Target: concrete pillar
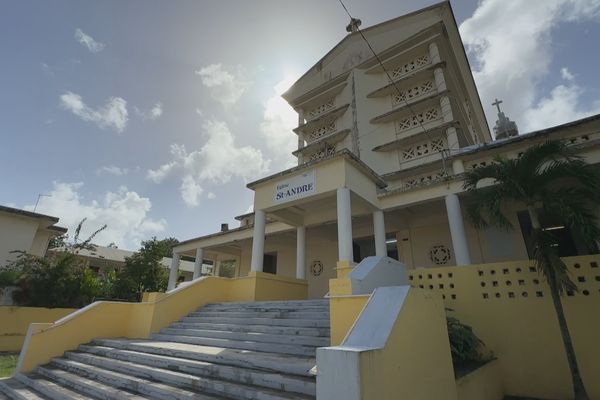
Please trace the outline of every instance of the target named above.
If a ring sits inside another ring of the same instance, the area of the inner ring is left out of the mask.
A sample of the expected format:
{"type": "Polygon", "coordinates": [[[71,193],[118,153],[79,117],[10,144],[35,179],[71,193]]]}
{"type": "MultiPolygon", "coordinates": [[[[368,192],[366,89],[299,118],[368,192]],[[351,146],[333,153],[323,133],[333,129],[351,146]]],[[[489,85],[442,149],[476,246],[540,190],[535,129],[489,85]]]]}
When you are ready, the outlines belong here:
{"type": "Polygon", "coordinates": [[[457,158],[452,161],[452,165],[453,173],[456,175],[461,174],[465,172],[464,164],[462,160],[457,158]]]}
{"type": "Polygon", "coordinates": [[[296,262],[296,279],[306,279],[306,228],[303,226],[297,226],[297,239],[296,262]]]}
{"type": "Polygon", "coordinates": [[[456,262],[457,265],[467,265],[471,264],[470,256],[468,246],[464,224],[458,196],[455,194],[449,194],[445,196],[445,201],[453,248],[456,262]]]}
{"type": "Polygon", "coordinates": [[[339,261],[344,261],[353,262],[352,224],[351,205],[350,190],[347,188],[337,188],[337,217],[338,239],[338,257],[339,261]]]}
{"type": "Polygon", "coordinates": [[[251,267],[251,271],[261,272],[263,271],[264,251],[265,229],[266,217],[264,210],[256,210],[254,216],[254,226],[252,248],[251,267]]]}
{"type": "Polygon", "coordinates": [[[375,239],[375,256],[387,256],[386,235],[385,229],[384,214],[382,210],[373,211],[374,241],[375,239]]]}
{"type": "Polygon", "coordinates": [[[170,268],[169,278],[167,290],[171,290],[175,288],[177,283],[179,265],[180,257],[179,253],[173,253],[170,268]]]}
{"type": "Polygon", "coordinates": [[[450,100],[448,96],[444,96],[440,97],[440,106],[444,123],[448,123],[453,121],[454,119],[452,110],[450,100]]]}
{"type": "Polygon", "coordinates": [[[428,48],[431,61],[432,64],[435,64],[441,62],[441,58],[440,56],[438,47],[436,43],[430,43],[428,48]]]}
{"type": "Polygon", "coordinates": [[[435,68],[434,71],[434,81],[437,92],[440,93],[448,89],[447,88],[447,87],[442,68],[435,68]]]}
{"type": "Polygon", "coordinates": [[[203,248],[197,248],[196,251],[196,255],[194,265],[193,279],[195,280],[201,276],[201,273],[203,261],[203,257],[204,253],[203,248]]]}

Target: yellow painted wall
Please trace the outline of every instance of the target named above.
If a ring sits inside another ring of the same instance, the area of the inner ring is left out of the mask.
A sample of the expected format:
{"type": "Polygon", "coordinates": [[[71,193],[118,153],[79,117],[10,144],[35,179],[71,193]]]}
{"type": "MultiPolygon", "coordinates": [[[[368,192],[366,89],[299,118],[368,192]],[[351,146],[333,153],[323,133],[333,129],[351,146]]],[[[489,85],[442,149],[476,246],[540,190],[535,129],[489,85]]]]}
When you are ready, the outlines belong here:
{"type": "Polygon", "coordinates": [[[342,296],[330,298],[330,328],[331,346],[335,346],[340,345],[362,311],[370,296],[366,295],[361,295],[357,296],[342,296]]]}
{"type": "MultiPolygon", "coordinates": [[[[203,278],[164,296],[154,296],[157,300],[153,302],[133,303],[107,302],[96,302],[70,315],[57,323],[34,323],[30,325],[28,335],[19,360],[18,368],[19,372],[27,372],[42,364],[46,363],[53,357],[61,356],[65,351],[75,349],[80,345],[99,337],[107,338],[114,337],[144,338],[202,306],[212,302],[241,301],[252,301],[258,299],[281,300],[306,298],[307,291],[306,282],[254,272],[251,276],[231,279],[216,277],[203,278]]],[[[146,299],[154,297],[149,295],[146,299]]]]}
{"type": "Polygon", "coordinates": [[[458,400],[502,400],[504,397],[504,391],[501,373],[498,360],[494,360],[463,377],[459,378],[456,383],[458,400]]]}
{"type": "MultiPolygon", "coordinates": [[[[409,271],[409,276],[413,285],[420,288],[435,290],[444,296],[446,307],[454,310],[452,314],[463,322],[472,326],[477,334],[498,358],[498,363],[504,382],[506,394],[516,396],[561,399],[573,398],[569,370],[548,288],[529,261],[521,261],[460,267],[419,269],[409,271]]],[[[600,255],[565,258],[574,280],[578,282],[580,293],[563,298],[564,309],[574,344],[582,376],[588,392],[591,398],[600,398],[600,382],[597,378],[600,374],[600,316],[600,255]]]]}
{"type": "Polygon", "coordinates": [[[27,307],[0,306],[0,352],[5,351],[11,351],[16,352],[20,351],[22,345],[26,335],[29,324],[33,322],[53,322],[63,317],[77,309],[57,308],[51,309],[47,308],[27,307]]]}
{"type": "MultiPolygon", "coordinates": [[[[359,355],[361,399],[368,400],[395,400],[399,399],[424,400],[457,400],[456,385],[452,365],[443,301],[440,295],[426,290],[410,288],[383,348],[379,349],[361,351],[359,355]]],[[[359,328],[360,320],[355,323],[355,329],[359,328]]]]}

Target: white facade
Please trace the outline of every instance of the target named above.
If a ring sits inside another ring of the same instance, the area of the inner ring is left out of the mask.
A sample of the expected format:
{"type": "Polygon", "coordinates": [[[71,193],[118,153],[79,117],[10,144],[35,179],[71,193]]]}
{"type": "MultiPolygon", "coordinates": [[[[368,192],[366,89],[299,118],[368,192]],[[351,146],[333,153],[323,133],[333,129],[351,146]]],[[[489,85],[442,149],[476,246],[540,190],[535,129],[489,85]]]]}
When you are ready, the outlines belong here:
{"type": "Polygon", "coordinates": [[[60,219],[53,217],[4,206],[0,206],[0,267],[15,259],[18,254],[14,251],[20,251],[39,256],[44,256],[50,239],[64,233],[68,230],[55,225],[60,219]]]}

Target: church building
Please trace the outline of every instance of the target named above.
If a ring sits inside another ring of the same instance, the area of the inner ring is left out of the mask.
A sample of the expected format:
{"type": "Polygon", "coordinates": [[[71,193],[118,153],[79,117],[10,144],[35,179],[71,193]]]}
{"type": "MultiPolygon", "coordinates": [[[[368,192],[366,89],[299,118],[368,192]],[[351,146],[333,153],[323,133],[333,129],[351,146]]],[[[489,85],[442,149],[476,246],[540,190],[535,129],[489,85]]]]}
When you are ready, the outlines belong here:
{"type": "MultiPolygon", "coordinates": [[[[254,213],[237,216],[239,227],[184,241],[176,247],[170,282],[171,290],[175,285],[178,257],[195,257],[198,272],[204,259],[234,267],[234,276],[246,276],[251,271],[261,271],[307,281],[309,298],[321,298],[327,294],[329,280],[337,276],[336,269],[350,266],[371,255],[385,255],[403,262],[409,269],[491,263],[531,258],[532,250],[526,238],[531,226],[527,213],[516,207],[511,213],[515,231],[475,230],[464,213],[463,176],[466,171],[489,164],[495,156],[516,158],[529,146],[551,139],[565,139],[591,162],[599,162],[600,115],[539,131],[518,135],[516,124],[502,112],[497,100],[498,120],[491,134],[450,4],[444,2],[358,31],[358,19],[348,26],[349,34],[293,84],[283,96],[298,114],[298,126],[288,134],[297,136],[297,166],[251,182],[247,186],[254,194],[254,213]]],[[[556,228],[560,238],[560,256],[589,254],[573,232],[562,226],[556,228]]]]}

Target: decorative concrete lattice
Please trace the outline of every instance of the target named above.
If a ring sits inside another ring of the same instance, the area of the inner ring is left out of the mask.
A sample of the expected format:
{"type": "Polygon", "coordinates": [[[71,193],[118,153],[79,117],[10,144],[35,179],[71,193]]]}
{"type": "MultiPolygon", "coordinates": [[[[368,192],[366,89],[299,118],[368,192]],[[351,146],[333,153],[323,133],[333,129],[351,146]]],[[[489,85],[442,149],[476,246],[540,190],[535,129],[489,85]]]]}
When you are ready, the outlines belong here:
{"type": "Polygon", "coordinates": [[[595,132],[593,133],[585,134],[572,137],[566,139],[566,143],[569,145],[574,145],[588,142],[592,140],[600,138],[600,132],[595,132]]]}
{"type": "Polygon", "coordinates": [[[306,162],[310,162],[318,160],[334,154],[336,150],[335,146],[327,144],[325,144],[320,150],[308,156],[306,162]]]}
{"type": "Polygon", "coordinates": [[[392,79],[397,79],[402,77],[414,71],[419,69],[424,66],[428,65],[430,62],[430,58],[428,54],[425,54],[414,59],[407,63],[402,65],[395,68],[391,71],[392,79]]]}
{"type": "Polygon", "coordinates": [[[306,114],[306,118],[309,120],[313,119],[326,112],[334,108],[335,105],[333,97],[325,102],[309,110],[306,114]]]}
{"type": "Polygon", "coordinates": [[[425,95],[434,91],[434,83],[432,80],[423,82],[418,85],[405,90],[398,94],[398,93],[392,95],[392,102],[393,106],[403,105],[409,101],[425,95]]]}
{"type": "Polygon", "coordinates": [[[437,120],[441,117],[441,112],[439,108],[432,108],[425,111],[415,114],[411,115],[411,116],[397,121],[396,126],[397,132],[401,132],[412,128],[417,127],[425,123],[437,120]]]}
{"type": "Polygon", "coordinates": [[[309,144],[319,139],[324,136],[334,132],[336,131],[336,125],[334,121],[330,123],[322,126],[312,131],[305,136],[305,141],[309,144]]]}
{"type": "Polygon", "coordinates": [[[437,265],[446,265],[451,259],[451,250],[446,246],[442,244],[434,245],[430,250],[429,255],[432,262],[437,265]]]}
{"type": "Polygon", "coordinates": [[[403,161],[406,161],[441,152],[445,149],[445,140],[442,138],[437,138],[430,141],[425,142],[409,147],[402,149],[401,153],[403,161]]]}
{"type": "Polygon", "coordinates": [[[447,175],[443,170],[436,171],[414,177],[410,177],[402,182],[402,188],[412,188],[433,183],[443,180],[447,175]]]}
{"type": "MultiPolygon", "coordinates": [[[[414,287],[439,291],[446,301],[453,300],[471,301],[480,300],[485,302],[490,301],[531,301],[542,300],[550,295],[547,283],[531,261],[486,264],[469,266],[429,268],[409,271],[409,280],[414,287]],[[457,299],[457,295],[463,296],[457,299]]],[[[578,287],[578,292],[567,291],[567,298],[576,297],[592,299],[600,297],[600,255],[563,258],[571,274],[571,278],[578,287]]]]}

